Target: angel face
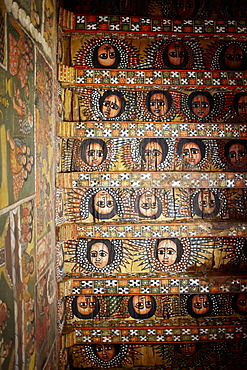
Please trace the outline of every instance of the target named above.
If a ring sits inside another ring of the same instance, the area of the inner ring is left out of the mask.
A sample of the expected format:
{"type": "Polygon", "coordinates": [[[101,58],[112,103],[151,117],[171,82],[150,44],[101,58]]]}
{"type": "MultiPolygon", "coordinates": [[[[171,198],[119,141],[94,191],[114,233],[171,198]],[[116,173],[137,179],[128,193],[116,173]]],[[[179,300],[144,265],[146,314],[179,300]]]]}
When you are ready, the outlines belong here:
{"type": "Polygon", "coordinates": [[[237,104],[237,111],[238,115],[244,118],[247,118],[247,95],[244,95],[240,97],[237,104]]]}
{"type": "Polygon", "coordinates": [[[182,343],[178,346],[180,347],[179,349],[182,354],[187,357],[191,356],[195,353],[197,349],[196,347],[196,343],[182,343]]]}
{"type": "Polygon", "coordinates": [[[232,14],[234,18],[235,19],[242,18],[246,18],[247,14],[247,4],[245,0],[233,0],[231,7],[232,14]]]}
{"type": "Polygon", "coordinates": [[[184,63],[185,57],[185,49],[182,43],[180,42],[172,42],[168,47],[168,61],[172,64],[170,65],[179,66],[184,63]]]}
{"type": "Polygon", "coordinates": [[[194,0],[177,0],[176,5],[175,3],[175,7],[178,17],[184,19],[189,19],[193,17],[196,9],[196,1],[194,0]]]}
{"type": "Polygon", "coordinates": [[[210,103],[207,97],[203,94],[199,94],[192,99],[192,112],[197,116],[201,118],[203,118],[207,116],[210,112],[210,103]]]}
{"type": "Polygon", "coordinates": [[[157,257],[159,261],[160,262],[164,265],[166,266],[170,266],[174,264],[177,258],[178,253],[177,252],[177,245],[172,240],[166,239],[168,240],[163,240],[158,244],[157,251],[157,257]]]}
{"type": "Polygon", "coordinates": [[[161,93],[156,93],[152,95],[150,99],[150,112],[154,115],[158,117],[160,117],[166,114],[168,110],[168,101],[165,95],[161,93]]]}
{"type": "Polygon", "coordinates": [[[193,165],[197,165],[201,160],[202,158],[202,156],[200,148],[197,144],[192,142],[188,142],[183,145],[182,152],[183,158],[185,162],[193,166],[193,165]]]}
{"type": "Polygon", "coordinates": [[[115,63],[116,59],[116,52],[113,46],[109,44],[105,43],[106,44],[101,45],[98,50],[97,53],[97,57],[98,61],[102,66],[109,67],[113,65],[115,63]]]}
{"type": "Polygon", "coordinates": [[[153,307],[151,297],[149,296],[141,296],[137,295],[133,297],[133,308],[136,313],[140,315],[144,315],[149,313],[153,307]]]}
{"type": "Polygon", "coordinates": [[[237,341],[231,341],[227,343],[228,347],[233,354],[239,356],[241,356],[243,354],[244,350],[244,343],[245,342],[241,341],[235,340],[237,341]]]}
{"type": "Polygon", "coordinates": [[[236,305],[238,309],[246,314],[247,310],[247,294],[245,293],[240,293],[238,296],[236,303],[236,305]]]}
{"type": "Polygon", "coordinates": [[[102,104],[102,111],[103,115],[107,118],[113,118],[117,116],[120,112],[122,107],[122,102],[119,96],[114,94],[107,96],[104,100],[102,104]]]}
{"type": "Polygon", "coordinates": [[[241,168],[246,166],[247,162],[247,154],[246,149],[243,144],[239,143],[233,143],[229,148],[229,150],[228,159],[232,166],[241,168]]]}
{"type": "Polygon", "coordinates": [[[85,315],[89,315],[93,313],[95,309],[96,305],[96,300],[94,296],[88,296],[82,295],[77,297],[77,309],[80,314],[85,315]]]}
{"type": "Polygon", "coordinates": [[[112,196],[106,191],[105,190],[101,190],[97,192],[94,197],[94,203],[93,205],[96,212],[98,212],[98,214],[105,215],[110,214],[114,209],[114,200],[112,196]]]}
{"type": "Polygon", "coordinates": [[[153,194],[149,192],[145,192],[140,196],[139,203],[139,213],[145,217],[151,217],[155,216],[158,212],[159,208],[157,197],[153,194]]]}
{"type": "Polygon", "coordinates": [[[115,346],[112,344],[96,344],[96,348],[95,348],[97,356],[101,359],[101,360],[106,362],[112,360],[115,355],[116,349],[115,351],[115,346]]]}
{"type": "Polygon", "coordinates": [[[98,143],[91,142],[87,147],[86,149],[85,158],[88,165],[92,166],[96,166],[100,165],[103,161],[104,157],[104,152],[102,146],[98,143]]]}
{"type": "Polygon", "coordinates": [[[109,251],[107,245],[101,242],[97,243],[94,243],[91,247],[90,252],[90,256],[91,262],[95,267],[99,268],[103,268],[108,264],[109,260],[109,251]]]}
{"type": "Polygon", "coordinates": [[[210,302],[208,296],[205,294],[195,294],[192,299],[192,310],[195,314],[199,315],[203,315],[205,314],[209,311],[210,307],[210,302]]]}
{"type": "Polygon", "coordinates": [[[240,68],[243,62],[244,56],[244,52],[242,48],[239,45],[235,44],[231,44],[225,49],[224,56],[224,62],[227,68],[228,67],[230,69],[236,69],[240,68]]]}
{"type": "Polygon", "coordinates": [[[198,206],[200,210],[204,213],[208,214],[212,214],[216,208],[216,201],[215,194],[212,192],[206,189],[204,191],[200,191],[199,195],[198,196],[198,206]]]}
{"type": "Polygon", "coordinates": [[[161,146],[158,142],[149,142],[145,147],[143,151],[143,157],[145,160],[146,165],[149,169],[153,169],[158,167],[157,166],[162,162],[163,155],[162,157],[163,150],[161,146]]]}

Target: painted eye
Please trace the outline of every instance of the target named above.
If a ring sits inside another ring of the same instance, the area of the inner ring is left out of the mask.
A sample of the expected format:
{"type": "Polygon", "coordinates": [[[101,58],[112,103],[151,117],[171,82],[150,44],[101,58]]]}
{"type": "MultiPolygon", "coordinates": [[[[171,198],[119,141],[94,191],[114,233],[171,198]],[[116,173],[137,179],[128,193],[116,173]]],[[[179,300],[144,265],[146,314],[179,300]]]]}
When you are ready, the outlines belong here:
{"type": "Polygon", "coordinates": [[[80,307],[85,308],[87,307],[87,302],[80,302],[79,305],[80,307]]]}
{"type": "Polygon", "coordinates": [[[202,306],[200,302],[196,302],[194,305],[194,308],[199,309],[203,308],[202,307],[202,306]]]}
{"type": "Polygon", "coordinates": [[[192,154],[198,154],[199,150],[195,149],[192,149],[192,154]]]}
{"type": "Polygon", "coordinates": [[[241,151],[238,152],[239,157],[244,157],[245,156],[245,152],[241,151]]]}
{"type": "Polygon", "coordinates": [[[96,258],[97,257],[97,253],[95,252],[91,252],[90,255],[92,258],[96,258]]]}
{"type": "Polygon", "coordinates": [[[107,54],[105,53],[103,53],[99,55],[99,58],[103,59],[107,59],[107,54]]]}
{"type": "Polygon", "coordinates": [[[107,252],[103,251],[102,250],[99,254],[100,257],[105,257],[107,254],[107,252]]]}
{"type": "Polygon", "coordinates": [[[184,150],[186,151],[183,151],[183,156],[188,156],[189,155],[189,151],[188,150],[184,150]]]}
{"type": "Polygon", "coordinates": [[[136,308],[141,309],[143,309],[143,303],[141,302],[137,302],[136,304],[136,308]]]}
{"type": "Polygon", "coordinates": [[[236,57],[237,61],[239,61],[243,60],[243,55],[241,54],[237,54],[236,57]]]}
{"type": "Polygon", "coordinates": [[[153,152],[153,156],[156,156],[157,157],[161,155],[161,152],[157,150],[153,150],[152,154],[153,152]]]}

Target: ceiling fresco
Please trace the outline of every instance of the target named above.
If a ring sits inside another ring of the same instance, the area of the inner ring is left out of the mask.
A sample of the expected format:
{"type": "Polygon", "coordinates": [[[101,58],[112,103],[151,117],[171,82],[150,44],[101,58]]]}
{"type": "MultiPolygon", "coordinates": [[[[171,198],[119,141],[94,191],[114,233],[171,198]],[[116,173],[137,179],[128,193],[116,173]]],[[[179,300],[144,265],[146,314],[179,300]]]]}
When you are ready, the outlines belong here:
{"type": "Polygon", "coordinates": [[[75,3],[74,7],[66,4],[59,17],[62,30],[58,77],[62,86],[63,114],[57,125],[57,147],[58,159],[56,178],[56,252],[58,257],[56,269],[60,298],[59,313],[65,312],[59,321],[61,337],[60,360],[63,369],[94,368],[178,369],[243,369],[246,365],[246,158],[246,25],[243,15],[246,10],[243,2],[167,1],[145,1],[140,8],[136,2],[114,1],[105,2],[103,10],[100,2],[75,3]]]}

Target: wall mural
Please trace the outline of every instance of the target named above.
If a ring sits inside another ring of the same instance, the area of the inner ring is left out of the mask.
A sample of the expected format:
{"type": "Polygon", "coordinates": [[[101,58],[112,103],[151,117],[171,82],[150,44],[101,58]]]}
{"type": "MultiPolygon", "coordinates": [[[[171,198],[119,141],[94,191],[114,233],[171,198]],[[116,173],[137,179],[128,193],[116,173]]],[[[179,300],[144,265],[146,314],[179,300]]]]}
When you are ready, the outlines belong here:
{"type": "Polygon", "coordinates": [[[110,139],[106,140],[95,138],[88,138],[83,140],[75,139],[62,139],[60,144],[61,150],[61,172],[92,172],[115,171],[119,169],[126,171],[167,171],[171,170],[184,171],[246,171],[247,156],[246,141],[239,139],[222,140],[190,138],[171,139],[152,137],[150,138],[128,138],[110,139]]]}
{"type": "MultiPolygon", "coordinates": [[[[227,121],[240,123],[245,121],[246,116],[245,110],[246,98],[246,92],[235,92],[231,90],[227,92],[223,91],[212,92],[208,89],[198,90],[193,92],[168,89],[166,90],[153,89],[145,91],[123,90],[97,90],[78,88],[73,89],[77,95],[71,95],[72,103],[76,98],[79,103],[75,104],[75,108],[69,113],[79,118],[73,120],[116,121],[125,121],[132,120],[137,121],[168,122],[193,122],[206,123],[227,121]]],[[[65,114],[68,109],[64,105],[65,114]]]]}
{"type": "Polygon", "coordinates": [[[195,39],[183,37],[170,38],[159,35],[155,41],[151,41],[144,39],[141,42],[134,39],[128,42],[118,39],[110,38],[89,39],[89,37],[84,38],[76,37],[71,39],[71,57],[73,64],[76,68],[103,68],[144,69],[152,69],[157,70],[162,69],[183,70],[211,70],[242,71],[246,70],[246,41],[232,38],[229,40],[224,38],[215,40],[208,38],[201,38],[195,39]],[[80,49],[77,48],[80,44],[80,49]]]}
{"type": "Polygon", "coordinates": [[[191,271],[191,265],[194,270],[209,269],[217,269],[236,268],[240,270],[246,268],[246,250],[247,244],[245,238],[180,238],[172,238],[151,239],[145,240],[139,239],[85,239],[73,240],[58,244],[57,249],[61,257],[59,266],[60,276],[71,273],[75,275],[81,272],[93,272],[108,273],[112,271],[127,272],[155,271],[158,272],[174,272],[191,271]]]}
{"type": "Polygon", "coordinates": [[[62,85],[63,114],[57,124],[56,222],[57,230],[56,252],[57,256],[56,271],[61,293],[58,310],[58,324],[63,343],[60,353],[60,367],[94,368],[125,367],[140,369],[203,368],[211,367],[240,368],[246,363],[246,225],[246,115],[245,108],[246,52],[245,21],[240,14],[233,20],[239,10],[244,14],[245,8],[242,2],[171,1],[165,0],[160,2],[148,1],[138,8],[127,2],[107,1],[104,11],[99,2],[71,5],[69,11],[62,9],[60,13],[61,24],[65,26],[61,41],[59,64],[59,79],[62,85]],[[73,24],[71,16],[76,11],[73,24]]]}
{"type": "Polygon", "coordinates": [[[48,368],[47,361],[57,362],[56,348],[57,344],[56,331],[56,299],[54,257],[55,252],[52,246],[54,244],[52,206],[53,171],[52,158],[52,145],[53,121],[52,114],[54,73],[51,66],[52,56],[44,38],[44,24],[43,5],[36,1],[16,2],[0,2],[0,37],[1,41],[0,64],[0,129],[1,133],[0,154],[0,186],[1,190],[0,205],[0,360],[0,368],[4,370],[15,368],[32,369],[48,368]],[[43,295],[40,299],[41,290],[43,295]],[[52,349],[54,353],[50,356],[52,349]]]}

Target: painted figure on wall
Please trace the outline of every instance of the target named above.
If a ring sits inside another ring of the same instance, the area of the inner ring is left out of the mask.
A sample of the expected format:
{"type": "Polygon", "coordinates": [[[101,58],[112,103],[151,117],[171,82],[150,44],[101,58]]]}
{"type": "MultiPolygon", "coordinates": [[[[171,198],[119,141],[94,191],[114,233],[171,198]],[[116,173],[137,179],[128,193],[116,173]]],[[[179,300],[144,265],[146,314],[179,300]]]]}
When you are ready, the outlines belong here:
{"type": "Polygon", "coordinates": [[[117,356],[119,352],[120,346],[120,344],[94,344],[96,345],[92,345],[93,350],[96,356],[101,360],[105,362],[108,362],[114,358],[114,356],[117,356]]]}
{"type": "Polygon", "coordinates": [[[139,149],[142,162],[142,167],[148,170],[152,170],[156,169],[157,170],[160,166],[161,162],[162,164],[166,158],[168,151],[168,146],[166,140],[162,138],[145,138],[147,139],[143,139],[140,143],[139,149]]]}
{"type": "Polygon", "coordinates": [[[115,164],[119,149],[120,143],[118,139],[112,139],[105,141],[101,139],[95,138],[88,138],[83,140],[73,139],[63,139],[62,143],[61,152],[62,160],[61,164],[61,168],[63,172],[78,172],[106,171],[115,164]]]}
{"type": "Polygon", "coordinates": [[[31,154],[31,150],[29,146],[20,138],[11,138],[9,130],[7,130],[7,141],[9,142],[10,152],[10,168],[12,173],[13,181],[13,188],[14,198],[15,202],[18,199],[19,193],[22,188],[27,180],[29,175],[31,174],[34,162],[34,158],[31,154]]]}
{"type": "Polygon", "coordinates": [[[178,98],[178,93],[173,91],[159,90],[151,90],[146,93],[145,91],[136,91],[136,105],[135,112],[137,120],[145,121],[164,122],[168,122],[172,121],[175,117],[176,113],[176,101],[178,98]]]}
{"type": "Polygon", "coordinates": [[[180,342],[172,344],[156,344],[155,346],[157,355],[162,358],[163,362],[167,364],[171,368],[175,366],[181,368],[190,368],[195,366],[202,367],[206,366],[213,367],[211,366],[217,367],[219,363],[219,353],[217,353],[214,343],[206,343],[208,342],[201,343],[195,342],[180,342]]]}
{"type": "Polygon", "coordinates": [[[146,101],[146,106],[149,112],[156,117],[159,118],[163,116],[170,110],[172,102],[172,99],[170,93],[166,91],[160,90],[152,90],[147,94],[146,101]]]}
{"type": "Polygon", "coordinates": [[[149,239],[139,243],[142,249],[135,257],[135,262],[139,262],[143,269],[149,268],[153,271],[169,272],[182,271],[186,270],[190,265],[196,266],[207,265],[212,258],[213,239],[207,238],[179,238],[166,238],[158,239],[149,239]]]}
{"type": "Polygon", "coordinates": [[[92,120],[123,121],[130,120],[135,112],[133,111],[135,103],[135,96],[134,92],[125,90],[126,91],[110,90],[97,90],[83,89],[79,88],[74,92],[78,91],[79,97],[79,104],[83,113],[88,120],[92,120]]]}
{"type": "Polygon", "coordinates": [[[91,215],[98,220],[108,220],[114,218],[117,214],[117,216],[122,217],[124,213],[124,199],[125,193],[120,191],[109,188],[92,188],[88,189],[78,189],[75,191],[69,193],[69,199],[67,211],[73,221],[77,220],[86,219],[91,215]]]}
{"type": "Polygon", "coordinates": [[[170,69],[174,70],[185,69],[203,69],[203,58],[202,51],[198,43],[194,40],[190,40],[182,39],[178,37],[176,40],[169,39],[155,41],[148,47],[146,52],[147,56],[146,62],[140,65],[140,69],[146,69],[150,68],[155,69],[170,69]]]}
{"type": "Polygon", "coordinates": [[[240,314],[238,315],[242,315],[246,316],[247,314],[247,293],[243,292],[241,293],[236,293],[233,298],[232,301],[232,307],[236,313],[240,314]]]}
{"type": "Polygon", "coordinates": [[[192,343],[176,343],[174,344],[174,348],[176,352],[181,354],[186,357],[190,357],[192,356],[202,348],[202,343],[196,343],[190,342],[192,343]]]}
{"type": "Polygon", "coordinates": [[[91,239],[91,240],[80,238],[79,241],[73,240],[66,242],[64,246],[65,250],[66,259],[65,263],[75,263],[71,268],[72,272],[80,271],[93,272],[109,272],[114,270],[121,271],[121,267],[126,267],[128,261],[131,257],[133,252],[138,248],[138,244],[131,240],[114,239],[110,240],[106,239],[91,239]]]}
{"type": "Polygon", "coordinates": [[[246,70],[246,52],[242,47],[242,46],[237,43],[230,43],[232,44],[227,44],[220,53],[219,58],[220,69],[225,70],[236,70],[234,71],[242,70],[246,70]]]}
{"type": "Polygon", "coordinates": [[[98,299],[96,296],[88,295],[82,295],[74,298],[72,302],[72,311],[75,316],[80,319],[93,319],[99,312],[100,308],[100,304],[98,299]]]}
{"type": "Polygon", "coordinates": [[[146,191],[139,195],[135,198],[135,210],[141,219],[142,218],[155,219],[159,218],[162,212],[162,204],[160,199],[154,194],[150,191],[146,191]]]}
{"type": "Polygon", "coordinates": [[[130,202],[130,208],[128,211],[126,208],[126,217],[134,218],[155,220],[161,217],[172,217],[173,213],[173,200],[169,193],[163,190],[158,189],[146,188],[139,188],[131,193],[130,202]]]}
{"type": "Polygon", "coordinates": [[[110,119],[118,117],[123,113],[125,108],[126,102],[121,92],[115,91],[107,90],[102,96],[99,101],[99,104],[100,110],[106,119],[110,119]]]}
{"type": "Polygon", "coordinates": [[[188,53],[183,43],[179,41],[175,42],[173,42],[166,46],[163,53],[163,59],[165,66],[169,68],[170,69],[184,69],[188,63],[188,53]]]}
{"type": "Polygon", "coordinates": [[[104,43],[94,48],[93,57],[93,63],[95,68],[118,68],[120,61],[120,54],[116,47],[112,45],[109,43],[104,43]]]}
{"type": "Polygon", "coordinates": [[[192,210],[192,215],[196,215],[200,217],[205,218],[213,217],[218,215],[220,211],[220,200],[223,202],[222,207],[225,206],[226,200],[224,196],[215,189],[211,190],[207,189],[202,189],[193,193],[191,198],[192,210]]]}
{"type": "Polygon", "coordinates": [[[162,3],[162,12],[164,16],[165,17],[179,19],[189,19],[200,18],[205,15],[206,11],[206,4],[205,0],[199,0],[201,1],[193,0],[177,0],[173,1],[169,0],[163,0],[162,3]]]}
{"type": "Polygon", "coordinates": [[[235,94],[233,102],[233,105],[236,113],[240,118],[241,120],[245,121],[247,117],[247,93],[241,92],[243,93],[239,93],[235,94]]]}
{"type": "Polygon", "coordinates": [[[120,39],[112,38],[103,38],[101,39],[94,39],[88,40],[78,52],[75,58],[74,63],[75,67],[84,68],[94,68],[113,69],[122,68],[120,69],[132,68],[140,63],[140,58],[136,49],[126,41],[120,39]]]}
{"type": "Polygon", "coordinates": [[[228,101],[228,107],[229,107],[225,114],[224,118],[230,123],[245,123],[247,118],[247,93],[245,92],[239,92],[234,94],[234,95],[230,93],[226,94],[226,98],[228,101]]]}
{"type": "Polygon", "coordinates": [[[183,248],[182,244],[180,240],[176,238],[172,238],[170,239],[156,239],[155,243],[154,252],[155,256],[157,259],[164,267],[171,266],[180,262],[181,258],[183,254],[183,248]]]}
{"type": "Polygon", "coordinates": [[[124,165],[129,169],[137,171],[158,171],[167,170],[172,168],[173,161],[174,139],[154,138],[145,138],[141,140],[139,139],[132,139],[129,143],[124,144],[122,158],[124,165]]]}
{"type": "Polygon", "coordinates": [[[246,141],[237,139],[235,140],[231,140],[225,144],[224,154],[227,162],[228,170],[242,171],[246,170],[247,158],[247,145],[246,141]]]}
{"type": "Polygon", "coordinates": [[[212,313],[213,305],[210,295],[204,294],[193,294],[188,297],[187,302],[187,308],[188,312],[191,316],[196,318],[208,316],[212,313]]]}
{"type": "Polygon", "coordinates": [[[225,4],[224,3],[225,6],[224,13],[228,20],[230,18],[237,19],[242,19],[247,17],[247,5],[245,0],[227,0],[225,4]]]}
{"type": "Polygon", "coordinates": [[[142,296],[138,295],[135,295],[130,298],[128,302],[128,311],[132,318],[139,319],[146,319],[151,317],[155,314],[156,308],[156,302],[153,296],[146,295],[142,296]]]}
{"type": "Polygon", "coordinates": [[[71,357],[74,361],[75,364],[78,358],[82,360],[80,364],[82,367],[86,363],[95,368],[108,368],[123,367],[127,364],[133,363],[134,359],[138,353],[134,348],[136,347],[140,347],[140,345],[130,345],[123,343],[120,344],[116,343],[99,343],[95,344],[80,346],[75,346],[71,348],[71,357]]]}
{"type": "Polygon", "coordinates": [[[207,122],[214,121],[220,119],[223,113],[229,108],[225,99],[225,94],[221,92],[217,92],[212,95],[209,91],[195,91],[189,94],[181,93],[180,98],[179,114],[184,121],[199,122],[207,122]]]}
{"type": "Polygon", "coordinates": [[[205,64],[209,69],[214,70],[237,71],[242,71],[246,70],[247,64],[247,47],[245,43],[239,42],[223,42],[217,41],[208,45],[205,56],[205,64]]]}
{"type": "Polygon", "coordinates": [[[214,104],[212,95],[208,92],[194,92],[189,95],[188,104],[190,109],[193,114],[199,118],[204,118],[212,111],[213,107],[214,104]]]}
{"type": "Polygon", "coordinates": [[[197,170],[201,170],[206,168],[209,162],[209,142],[202,139],[198,139],[181,139],[177,141],[175,146],[177,151],[177,159],[178,165],[184,169],[197,170]]]}

